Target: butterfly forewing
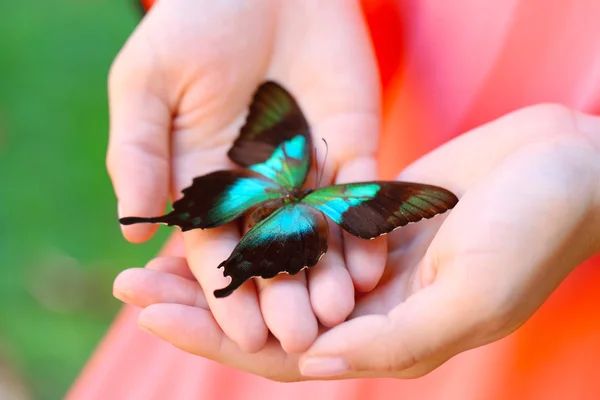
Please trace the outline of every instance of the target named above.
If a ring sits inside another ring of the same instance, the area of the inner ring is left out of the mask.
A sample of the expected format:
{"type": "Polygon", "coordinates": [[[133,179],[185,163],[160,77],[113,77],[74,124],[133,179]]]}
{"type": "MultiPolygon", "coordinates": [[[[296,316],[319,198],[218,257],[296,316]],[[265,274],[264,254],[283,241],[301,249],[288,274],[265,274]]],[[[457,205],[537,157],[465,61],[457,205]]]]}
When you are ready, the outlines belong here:
{"type": "Polygon", "coordinates": [[[184,231],[197,228],[205,229],[219,226],[232,221],[237,218],[250,208],[268,200],[282,196],[282,189],[277,183],[249,170],[222,170],[195,178],[191,186],[183,190],[184,196],[173,204],[173,211],[163,216],[150,218],[131,217],[123,218],[119,221],[124,225],[143,222],[164,223],[178,226],[184,231]]]}
{"type": "Polygon", "coordinates": [[[304,157],[309,144],[303,135],[297,135],[279,145],[268,160],[262,163],[252,165],[247,168],[262,175],[276,182],[280,185],[288,190],[298,189],[302,187],[306,178],[310,165],[310,160],[304,157]]]}
{"type": "Polygon", "coordinates": [[[284,88],[273,82],[266,82],[257,89],[250,107],[250,112],[240,134],[228,154],[233,161],[249,169],[218,171],[194,179],[193,184],[183,191],[183,198],[174,203],[172,212],[159,217],[124,217],[119,221],[125,225],[137,223],[162,223],[179,226],[184,231],[197,228],[212,228],[232,221],[249,209],[265,201],[284,196],[291,190],[302,188],[311,165],[311,138],[308,124],[294,99],[284,88]]]}
{"type": "Polygon", "coordinates": [[[253,98],[248,116],[239,136],[228,153],[231,160],[276,181],[288,189],[300,188],[304,183],[312,161],[312,145],[311,136],[308,124],[294,98],[282,87],[274,82],[265,82],[257,90],[253,98]]]}
{"type": "MultiPolygon", "coordinates": [[[[231,160],[242,166],[249,166],[266,161],[280,144],[291,139],[299,134],[304,136],[310,142],[310,132],[308,124],[294,98],[285,89],[275,82],[269,81],[262,84],[254,94],[246,121],[228,154],[231,160]]],[[[307,157],[311,155],[309,142],[307,157]]]]}
{"type": "Polygon", "coordinates": [[[214,292],[215,297],[226,297],[247,280],[253,277],[271,278],[282,272],[294,275],[304,268],[314,266],[327,249],[328,225],[325,217],[321,212],[302,203],[291,203],[278,210],[254,226],[241,240],[228,259],[218,266],[224,268],[224,275],[232,277],[229,286],[214,292]]]}
{"type": "Polygon", "coordinates": [[[349,233],[361,238],[370,239],[392,231],[409,223],[432,217],[454,207],[458,201],[455,195],[445,189],[435,186],[405,182],[380,182],[373,182],[342,184],[321,188],[307,195],[302,201],[320,210],[349,233]]]}

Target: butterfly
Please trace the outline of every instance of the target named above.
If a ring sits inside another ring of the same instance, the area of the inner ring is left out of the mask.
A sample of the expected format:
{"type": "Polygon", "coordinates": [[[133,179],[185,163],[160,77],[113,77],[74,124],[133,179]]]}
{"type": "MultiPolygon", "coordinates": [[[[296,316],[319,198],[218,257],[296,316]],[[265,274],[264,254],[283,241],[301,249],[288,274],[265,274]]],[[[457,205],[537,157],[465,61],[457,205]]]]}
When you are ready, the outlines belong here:
{"type": "Polygon", "coordinates": [[[441,187],[410,182],[380,181],[340,184],[315,189],[303,188],[312,163],[312,141],[309,125],[293,96],[279,84],[268,81],[259,86],[253,97],[246,121],[228,153],[230,159],[243,168],[231,170],[220,170],[194,178],[192,185],[183,190],[183,197],[172,204],[173,210],[165,215],[157,217],[127,217],[119,219],[121,224],[158,223],[181,227],[182,231],[213,228],[233,221],[244,215],[248,217],[252,227],[242,238],[229,257],[217,267],[224,269],[223,274],[232,278],[225,288],[214,291],[214,297],[225,298],[251,277],[272,278],[283,272],[296,274],[306,267],[314,267],[327,250],[329,229],[326,216],[352,235],[365,239],[371,239],[390,232],[404,225],[443,213],[455,206],[459,200],[453,193],[441,187]]]}

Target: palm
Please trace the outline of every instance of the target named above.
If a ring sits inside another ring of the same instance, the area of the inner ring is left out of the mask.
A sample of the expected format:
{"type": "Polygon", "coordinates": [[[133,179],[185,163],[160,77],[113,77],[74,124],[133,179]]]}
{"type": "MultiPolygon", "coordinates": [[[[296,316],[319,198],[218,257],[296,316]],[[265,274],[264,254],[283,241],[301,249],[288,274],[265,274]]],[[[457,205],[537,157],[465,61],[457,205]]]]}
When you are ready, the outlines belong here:
{"type": "Polygon", "coordinates": [[[432,240],[446,216],[444,215],[404,227],[388,235],[388,251],[386,269],[377,286],[371,291],[358,296],[351,318],[371,314],[386,314],[425,285],[426,275],[419,266],[432,240]]]}

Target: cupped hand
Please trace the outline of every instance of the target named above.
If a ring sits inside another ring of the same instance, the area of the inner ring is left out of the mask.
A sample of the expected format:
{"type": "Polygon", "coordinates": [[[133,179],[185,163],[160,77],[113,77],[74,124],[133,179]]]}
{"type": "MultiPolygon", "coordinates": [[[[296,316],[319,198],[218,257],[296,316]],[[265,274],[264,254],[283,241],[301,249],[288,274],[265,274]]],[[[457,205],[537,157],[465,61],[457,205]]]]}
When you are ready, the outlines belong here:
{"type": "MultiPolygon", "coordinates": [[[[182,189],[190,185],[194,177],[233,166],[226,155],[244,121],[252,94],[263,81],[271,79],[279,82],[295,96],[311,125],[316,145],[323,137],[330,143],[324,182],[373,179],[376,173],[374,154],[377,146],[379,121],[379,89],[374,58],[358,2],[340,0],[324,2],[314,0],[200,2],[188,0],[159,1],[136,29],[115,61],[109,79],[111,129],[107,164],[118,199],[120,216],[154,216],[162,214],[168,198],[177,199],[182,189]]],[[[205,293],[211,293],[206,300],[219,326],[241,349],[251,352],[262,348],[270,330],[288,352],[303,352],[317,337],[318,323],[331,327],[345,320],[354,307],[354,290],[369,290],[376,284],[384,269],[386,245],[384,239],[370,242],[352,241],[352,257],[344,257],[340,230],[334,230],[330,236],[329,250],[317,269],[293,276],[279,276],[271,280],[257,279],[247,283],[226,299],[214,299],[212,292],[227,285],[228,281],[216,267],[228,257],[240,238],[237,228],[227,226],[206,231],[194,230],[184,234],[187,259],[191,270],[205,293]],[[355,267],[368,261],[371,265],[368,272],[355,267]]],[[[124,226],[124,236],[133,243],[147,240],[156,228],[150,225],[124,226]]],[[[319,151],[321,162],[325,151],[319,151]]]]}
{"type": "MultiPolygon", "coordinates": [[[[510,334],[528,319],[560,283],[578,264],[600,251],[600,118],[579,113],[557,105],[539,105],[515,112],[459,137],[419,160],[401,174],[399,178],[444,186],[458,193],[461,201],[448,215],[408,226],[389,235],[389,251],[385,273],[375,289],[357,298],[356,306],[348,321],[328,330],[324,329],[313,345],[303,355],[289,355],[275,338],[270,337],[265,348],[250,355],[228,337],[215,321],[200,286],[191,279],[184,258],[156,258],[147,269],[125,270],[115,281],[115,295],[123,300],[146,308],[141,312],[139,324],[157,336],[186,351],[272,379],[286,381],[321,378],[388,377],[416,377],[431,371],[456,354],[491,342],[510,334]]],[[[371,266],[366,262],[360,267],[367,270],[371,266]]]]}

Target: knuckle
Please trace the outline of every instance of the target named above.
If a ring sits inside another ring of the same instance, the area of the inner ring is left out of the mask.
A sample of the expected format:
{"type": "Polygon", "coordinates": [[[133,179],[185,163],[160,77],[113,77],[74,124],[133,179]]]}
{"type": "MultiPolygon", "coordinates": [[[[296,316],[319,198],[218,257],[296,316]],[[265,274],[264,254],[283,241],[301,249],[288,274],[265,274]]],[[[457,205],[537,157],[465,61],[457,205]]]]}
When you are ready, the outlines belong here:
{"type": "Polygon", "coordinates": [[[130,69],[130,62],[128,61],[131,57],[129,55],[130,53],[129,48],[127,43],[119,52],[115,58],[112,62],[109,68],[108,77],[108,83],[109,91],[114,91],[115,88],[120,86],[127,82],[128,78],[131,74],[130,69]]]}
{"type": "Polygon", "coordinates": [[[298,371],[298,366],[297,357],[284,353],[278,357],[273,359],[266,365],[264,370],[260,372],[260,375],[266,379],[275,382],[284,383],[297,381],[297,373],[290,373],[290,371],[298,371]]]}
{"type": "Polygon", "coordinates": [[[111,151],[109,147],[105,160],[105,164],[109,177],[114,180],[115,175],[117,170],[116,161],[114,155],[114,151],[111,151]]]}
{"type": "Polygon", "coordinates": [[[122,60],[123,56],[124,49],[121,49],[110,65],[108,73],[108,81],[109,87],[114,86],[124,67],[124,64],[122,60]]]}
{"type": "Polygon", "coordinates": [[[157,71],[163,71],[156,49],[151,40],[145,32],[135,31],[127,41],[115,57],[109,67],[108,76],[108,86],[109,96],[122,90],[134,86],[145,87],[156,85],[161,76],[157,71]]]}
{"type": "MultiPolygon", "coordinates": [[[[392,334],[388,336],[387,342],[381,344],[382,348],[388,348],[393,350],[380,352],[383,356],[378,360],[370,361],[377,364],[374,366],[366,366],[370,370],[376,370],[385,373],[395,373],[408,370],[413,368],[421,363],[435,351],[428,346],[416,345],[413,343],[414,337],[410,336],[392,334]]],[[[392,320],[392,324],[389,328],[391,332],[396,332],[400,327],[395,324],[392,320]]]]}
{"type": "Polygon", "coordinates": [[[522,112],[527,114],[533,120],[538,122],[543,127],[549,126],[562,127],[566,124],[571,126],[573,123],[573,110],[563,104],[557,103],[542,103],[530,106],[523,109],[522,112]]]}
{"type": "Polygon", "coordinates": [[[402,352],[398,351],[394,351],[388,352],[383,362],[378,366],[378,370],[385,373],[390,372],[397,372],[406,370],[412,368],[420,362],[420,358],[412,351],[409,346],[402,347],[402,352]]]}
{"type": "Polygon", "coordinates": [[[596,171],[589,167],[597,157],[596,153],[583,136],[577,135],[559,136],[535,142],[523,149],[522,156],[526,158],[531,168],[535,170],[540,177],[537,182],[536,189],[538,193],[542,191],[548,194],[550,199],[570,203],[573,193],[579,193],[579,200],[583,200],[593,187],[597,177],[596,171]]]}
{"type": "Polygon", "coordinates": [[[377,133],[379,128],[380,120],[378,114],[369,111],[359,110],[353,110],[349,111],[343,111],[333,112],[326,116],[320,118],[314,125],[315,137],[323,137],[327,140],[330,151],[330,155],[339,165],[345,161],[361,157],[371,157],[376,153],[378,144],[378,138],[377,133]]]}
{"type": "Polygon", "coordinates": [[[266,371],[263,375],[264,378],[274,382],[283,383],[291,382],[295,381],[295,380],[280,374],[278,370],[273,369],[269,369],[271,370],[266,371]]]}
{"type": "Polygon", "coordinates": [[[152,270],[160,271],[164,268],[165,264],[169,261],[169,257],[156,257],[147,262],[144,268],[152,270]]]}
{"type": "Polygon", "coordinates": [[[581,112],[576,109],[572,108],[560,103],[546,102],[548,103],[540,103],[524,107],[507,114],[508,119],[518,119],[521,123],[523,119],[536,122],[539,127],[550,128],[548,133],[566,133],[570,134],[577,133],[586,133],[585,131],[590,130],[590,123],[592,131],[597,133],[600,128],[600,120],[597,113],[581,112]],[[582,117],[586,119],[584,123],[585,127],[580,126],[582,117]]]}
{"type": "Polygon", "coordinates": [[[551,137],[562,136],[571,134],[576,130],[573,115],[573,110],[559,103],[541,103],[525,107],[507,115],[506,121],[509,123],[511,131],[517,125],[523,132],[523,134],[527,135],[533,140],[546,139],[551,137]]]}
{"type": "Polygon", "coordinates": [[[572,110],[568,107],[562,104],[558,103],[553,103],[550,102],[546,103],[541,103],[524,108],[529,112],[534,113],[541,117],[545,117],[549,119],[561,119],[570,117],[572,110]]]}
{"type": "Polygon", "coordinates": [[[479,303],[480,312],[477,314],[481,316],[475,325],[475,332],[478,332],[486,343],[497,337],[506,334],[515,323],[517,306],[515,299],[509,296],[482,296],[479,303]]]}

